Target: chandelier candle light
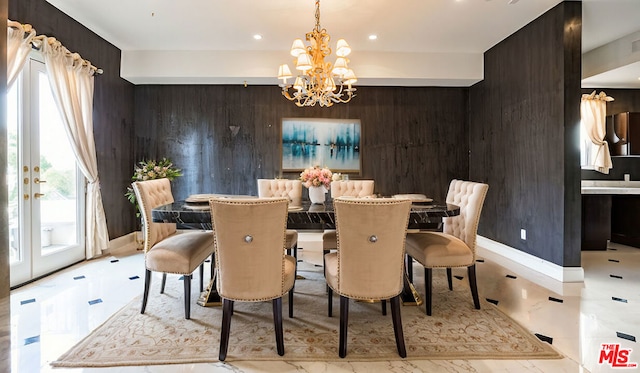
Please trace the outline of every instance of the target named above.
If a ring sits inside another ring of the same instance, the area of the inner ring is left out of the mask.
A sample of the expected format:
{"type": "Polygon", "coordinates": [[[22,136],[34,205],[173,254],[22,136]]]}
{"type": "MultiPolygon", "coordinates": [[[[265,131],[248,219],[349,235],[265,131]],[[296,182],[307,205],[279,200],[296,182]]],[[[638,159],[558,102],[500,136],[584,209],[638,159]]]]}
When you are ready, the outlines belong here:
{"type": "Polygon", "coordinates": [[[306,39],[310,45],[304,46],[302,39],[295,39],[289,53],[295,58],[295,68],[300,74],[295,79],[293,86],[286,80],[293,77],[288,65],[284,64],[279,67],[278,78],[282,80],[282,93],[288,100],[293,101],[298,107],[319,105],[323,107],[329,107],[336,103],[347,103],[354,97],[356,89],[351,86],[358,80],[352,69],[348,68],[348,60],[346,56],[350,54],[351,48],[344,39],[339,39],[336,46],[337,59],[333,65],[329,62],[325,62],[325,58],[332,54],[329,46],[330,36],[320,25],[320,11],[319,0],[315,0],[315,16],[316,24],[314,30],[306,34],[306,39]],[[289,91],[293,87],[292,96],[289,91]]]}

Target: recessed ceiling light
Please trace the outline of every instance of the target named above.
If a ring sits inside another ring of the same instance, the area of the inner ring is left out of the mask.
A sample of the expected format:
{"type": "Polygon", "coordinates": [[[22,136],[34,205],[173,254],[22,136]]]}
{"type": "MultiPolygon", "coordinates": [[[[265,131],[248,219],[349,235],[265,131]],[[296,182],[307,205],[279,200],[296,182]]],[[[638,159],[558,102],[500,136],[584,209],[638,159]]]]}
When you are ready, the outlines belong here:
{"type": "Polygon", "coordinates": [[[256,35],[253,35],[253,38],[256,40],[260,40],[262,39],[262,35],[258,34],[254,34],[256,35]]]}
{"type": "Polygon", "coordinates": [[[368,36],[369,40],[377,40],[378,37],[376,36],[378,35],[372,34],[368,36]]]}

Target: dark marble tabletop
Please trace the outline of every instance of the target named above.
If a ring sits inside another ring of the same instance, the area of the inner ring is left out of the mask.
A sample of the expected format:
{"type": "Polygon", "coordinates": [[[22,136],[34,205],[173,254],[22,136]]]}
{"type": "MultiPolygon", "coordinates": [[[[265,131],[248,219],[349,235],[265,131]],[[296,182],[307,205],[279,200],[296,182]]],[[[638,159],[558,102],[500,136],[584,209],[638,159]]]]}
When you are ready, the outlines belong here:
{"type": "MultiPolygon", "coordinates": [[[[177,201],[170,204],[160,206],[152,209],[152,218],[153,222],[177,223],[179,228],[211,229],[211,217],[208,203],[188,203],[184,201],[177,201]]],[[[287,227],[290,229],[309,230],[335,229],[335,223],[333,205],[330,200],[320,205],[306,202],[298,209],[289,209],[287,227]]],[[[460,215],[459,206],[434,202],[427,204],[412,204],[408,227],[410,229],[438,229],[444,217],[460,215]]]]}

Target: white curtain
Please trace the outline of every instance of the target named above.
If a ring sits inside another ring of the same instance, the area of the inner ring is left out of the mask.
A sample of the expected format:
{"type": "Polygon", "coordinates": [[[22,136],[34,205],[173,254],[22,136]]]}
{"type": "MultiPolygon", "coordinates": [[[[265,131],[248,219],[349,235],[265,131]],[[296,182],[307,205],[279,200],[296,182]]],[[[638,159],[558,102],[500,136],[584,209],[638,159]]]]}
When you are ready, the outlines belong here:
{"type": "Polygon", "coordinates": [[[56,101],[79,167],[89,182],[86,199],[86,259],[101,255],[104,250],[108,249],[109,240],[102,200],[99,181],[92,120],[93,108],[94,74],[96,69],[88,61],[84,60],[76,53],[72,54],[54,38],[50,37],[44,39],[41,49],[45,62],[53,95],[56,101]]]}
{"type": "Polygon", "coordinates": [[[11,86],[21,71],[32,47],[32,42],[37,32],[29,24],[23,25],[15,21],[8,20],[7,49],[7,87],[11,86]]]}
{"type": "Polygon", "coordinates": [[[609,150],[608,144],[605,140],[606,130],[606,102],[614,100],[603,92],[598,94],[594,91],[590,94],[586,94],[582,95],[580,110],[581,116],[581,124],[585,133],[591,141],[591,147],[589,165],[594,167],[596,171],[607,174],[612,167],[612,163],[609,150]]]}

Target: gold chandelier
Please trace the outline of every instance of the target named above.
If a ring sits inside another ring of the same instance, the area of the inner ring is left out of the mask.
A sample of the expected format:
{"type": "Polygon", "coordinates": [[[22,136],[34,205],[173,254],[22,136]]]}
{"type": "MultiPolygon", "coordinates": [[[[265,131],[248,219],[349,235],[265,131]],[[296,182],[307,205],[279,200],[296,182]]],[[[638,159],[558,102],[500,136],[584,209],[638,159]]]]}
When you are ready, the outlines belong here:
{"type": "Polygon", "coordinates": [[[348,68],[348,61],[346,57],[351,52],[351,48],[344,39],[339,39],[336,48],[337,59],[333,65],[329,62],[325,62],[325,58],[332,54],[329,46],[330,36],[320,25],[320,13],[319,0],[315,0],[315,15],[316,25],[312,32],[306,33],[306,39],[310,45],[304,46],[302,39],[295,39],[291,48],[290,54],[295,58],[295,69],[299,71],[293,85],[287,83],[287,79],[293,77],[288,65],[284,64],[279,67],[278,78],[283,80],[281,86],[283,96],[292,101],[299,107],[319,105],[323,107],[329,107],[336,103],[347,103],[354,97],[356,89],[351,86],[358,80],[352,69],[348,68]]]}

